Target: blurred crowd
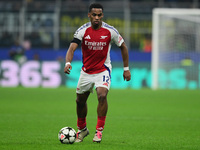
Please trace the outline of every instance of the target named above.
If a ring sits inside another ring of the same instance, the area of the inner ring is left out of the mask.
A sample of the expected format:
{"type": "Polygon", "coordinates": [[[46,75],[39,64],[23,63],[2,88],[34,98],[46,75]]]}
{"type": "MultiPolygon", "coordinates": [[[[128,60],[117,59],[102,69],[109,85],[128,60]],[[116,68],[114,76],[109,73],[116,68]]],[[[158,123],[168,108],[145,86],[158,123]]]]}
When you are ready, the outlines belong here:
{"type": "MultiPolygon", "coordinates": [[[[90,2],[94,2],[94,0],[17,0],[7,0],[5,1],[0,1],[0,48],[6,47],[10,47],[15,44],[17,39],[21,42],[26,41],[30,42],[31,48],[66,48],[70,42],[72,38],[74,31],[81,25],[80,20],[81,18],[83,20],[87,13],[87,9],[90,2]]],[[[131,12],[131,21],[130,38],[131,36],[130,45],[130,49],[133,50],[147,52],[151,52],[152,48],[151,30],[152,24],[152,9],[156,7],[167,7],[174,8],[172,7],[183,8],[199,8],[199,0],[187,1],[189,0],[128,0],[131,12]],[[137,30],[135,29],[138,24],[137,30]]],[[[120,18],[117,23],[113,25],[118,27],[123,36],[123,14],[123,10],[122,5],[124,1],[114,0],[103,0],[95,2],[101,2],[105,7],[106,18],[109,22],[109,18],[120,18]]],[[[111,25],[113,20],[110,19],[111,25]]]]}

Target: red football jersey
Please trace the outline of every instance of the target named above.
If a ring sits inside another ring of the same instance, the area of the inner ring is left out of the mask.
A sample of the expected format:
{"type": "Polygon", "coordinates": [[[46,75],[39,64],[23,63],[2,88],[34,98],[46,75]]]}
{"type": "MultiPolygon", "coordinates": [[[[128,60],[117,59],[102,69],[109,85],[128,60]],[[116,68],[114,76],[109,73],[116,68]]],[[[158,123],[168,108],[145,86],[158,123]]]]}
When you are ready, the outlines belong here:
{"type": "Polygon", "coordinates": [[[82,53],[83,59],[83,65],[82,70],[87,73],[89,74],[93,74],[102,72],[108,69],[111,70],[110,50],[112,41],[118,46],[122,46],[121,45],[124,41],[120,34],[118,32],[115,28],[103,22],[101,28],[97,30],[95,30],[91,27],[91,23],[90,22],[85,24],[78,29],[74,35],[74,38],[78,38],[81,42],[82,53]]]}

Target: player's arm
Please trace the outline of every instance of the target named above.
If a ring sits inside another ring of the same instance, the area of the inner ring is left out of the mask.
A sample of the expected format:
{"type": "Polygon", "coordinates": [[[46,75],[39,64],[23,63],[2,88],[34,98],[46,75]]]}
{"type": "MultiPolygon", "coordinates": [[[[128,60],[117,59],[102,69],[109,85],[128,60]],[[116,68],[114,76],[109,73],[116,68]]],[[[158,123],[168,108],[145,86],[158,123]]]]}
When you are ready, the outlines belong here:
{"type": "Polygon", "coordinates": [[[78,45],[76,42],[72,42],[70,45],[66,54],[66,62],[64,70],[65,73],[70,74],[70,70],[72,69],[71,62],[73,58],[74,54],[74,51],[77,49],[78,45]]]}
{"type": "Polygon", "coordinates": [[[124,80],[128,81],[131,80],[131,74],[129,68],[129,58],[128,49],[125,43],[126,42],[123,42],[120,47],[123,61],[124,69],[124,73],[123,74],[124,80]]]}

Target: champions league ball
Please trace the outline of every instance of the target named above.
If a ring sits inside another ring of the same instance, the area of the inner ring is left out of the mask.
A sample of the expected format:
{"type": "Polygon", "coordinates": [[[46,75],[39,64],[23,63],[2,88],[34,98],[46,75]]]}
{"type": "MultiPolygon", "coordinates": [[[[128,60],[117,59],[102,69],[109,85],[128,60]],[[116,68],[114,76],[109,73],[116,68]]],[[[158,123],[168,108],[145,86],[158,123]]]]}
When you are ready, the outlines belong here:
{"type": "Polygon", "coordinates": [[[76,138],[76,132],[73,128],[69,127],[65,127],[61,129],[58,134],[58,139],[59,139],[61,143],[66,144],[73,144],[75,142],[76,138]]]}

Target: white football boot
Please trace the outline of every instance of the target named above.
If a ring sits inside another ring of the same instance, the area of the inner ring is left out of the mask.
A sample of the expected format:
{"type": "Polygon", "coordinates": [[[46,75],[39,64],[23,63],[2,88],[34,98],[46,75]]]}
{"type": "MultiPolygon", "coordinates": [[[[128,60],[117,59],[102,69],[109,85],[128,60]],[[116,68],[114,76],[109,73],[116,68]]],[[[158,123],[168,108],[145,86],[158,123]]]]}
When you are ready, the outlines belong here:
{"type": "Polygon", "coordinates": [[[82,142],[84,138],[88,135],[89,135],[89,130],[86,128],[85,128],[82,130],[77,132],[76,137],[75,143],[76,142],[82,142]]]}
{"type": "Polygon", "coordinates": [[[98,131],[97,130],[94,136],[93,141],[93,142],[100,143],[102,139],[102,132],[98,131]]]}

